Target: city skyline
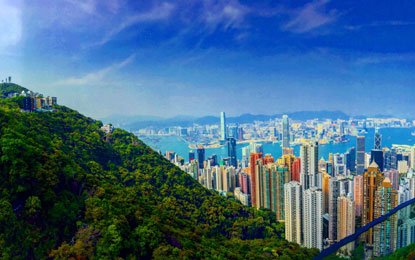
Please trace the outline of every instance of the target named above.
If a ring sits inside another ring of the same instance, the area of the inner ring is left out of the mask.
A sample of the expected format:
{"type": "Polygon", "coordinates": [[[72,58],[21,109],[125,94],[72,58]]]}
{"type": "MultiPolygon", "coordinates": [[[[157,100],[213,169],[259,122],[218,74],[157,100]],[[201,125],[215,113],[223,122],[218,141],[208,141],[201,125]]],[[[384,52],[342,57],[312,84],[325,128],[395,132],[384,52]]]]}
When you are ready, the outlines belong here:
{"type": "Polygon", "coordinates": [[[352,115],[383,113],[407,118],[414,109],[412,85],[415,56],[412,42],[415,34],[414,10],[410,1],[404,1],[399,4],[368,1],[363,4],[353,1],[342,3],[327,0],[250,3],[246,1],[202,1],[189,4],[184,1],[88,1],[66,0],[49,3],[42,0],[30,5],[25,1],[0,0],[1,16],[0,57],[3,61],[0,68],[5,77],[10,75],[20,84],[53,96],[59,96],[62,103],[95,118],[101,118],[115,114],[164,116],[217,114],[222,110],[233,116],[245,113],[268,114],[272,111],[279,112],[310,110],[340,110],[352,115]]]}
{"type": "MultiPolygon", "coordinates": [[[[362,119],[357,121],[333,120],[312,120],[291,124],[287,114],[273,121],[265,122],[255,122],[251,130],[250,125],[231,127],[227,123],[223,111],[216,127],[196,125],[192,127],[175,129],[168,128],[169,134],[186,138],[193,135],[209,136],[210,144],[205,148],[201,145],[197,146],[197,153],[203,152],[203,156],[194,157],[194,152],[190,150],[188,161],[183,155],[174,150],[174,142],[168,142],[171,149],[165,153],[165,158],[186,172],[207,189],[214,190],[225,197],[233,196],[244,205],[260,209],[270,209],[278,221],[284,222],[286,239],[308,248],[318,248],[322,256],[336,253],[341,256],[351,256],[363,249],[360,257],[376,257],[388,255],[413,242],[415,222],[403,209],[407,203],[415,203],[415,146],[412,139],[401,145],[386,145],[381,141],[391,139],[388,135],[383,136],[380,126],[395,121],[388,119],[362,119]],[[328,143],[322,140],[332,135],[331,142],[348,143],[347,150],[340,153],[331,151],[326,159],[319,151],[328,143]],[[222,145],[227,155],[214,154],[208,157],[204,155],[206,150],[220,148],[218,144],[222,145]],[[270,142],[280,144],[272,147],[281,151],[280,155],[271,152],[266,146],[270,142]],[[251,136],[252,131],[270,136],[269,142],[261,136],[251,136]],[[236,150],[235,135],[244,146],[236,150]],[[370,133],[365,128],[371,129],[372,139],[370,143],[365,142],[370,133]],[[350,143],[347,138],[355,134],[354,144],[350,143]],[[223,141],[223,136],[229,136],[225,145],[223,141]],[[397,214],[388,216],[393,211],[401,211],[397,214]],[[299,154],[294,151],[295,145],[299,150],[299,154]],[[238,160],[238,150],[242,155],[238,160]],[[362,131],[356,131],[358,126],[362,131]]],[[[163,142],[164,129],[159,132],[150,132],[157,142],[163,142]]],[[[415,121],[406,130],[412,131],[415,121]]]]}

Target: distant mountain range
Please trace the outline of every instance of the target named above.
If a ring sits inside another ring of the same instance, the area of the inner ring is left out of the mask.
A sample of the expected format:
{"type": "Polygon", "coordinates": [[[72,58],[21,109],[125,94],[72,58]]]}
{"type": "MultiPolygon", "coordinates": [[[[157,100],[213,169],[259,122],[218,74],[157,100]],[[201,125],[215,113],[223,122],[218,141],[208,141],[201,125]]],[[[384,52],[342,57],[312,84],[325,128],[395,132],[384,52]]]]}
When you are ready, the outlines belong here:
{"type": "MultiPolygon", "coordinates": [[[[179,126],[186,127],[195,124],[205,125],[218,123],[220,119],[219,116],[206,116],[202,117],[182,116],[178,116],[170,118],[165,118],[150,116],[110,116],[101,120],[106,123],[111,123],[115,126],[130,130],[134,130],[149,127],[155,127],[160,128],[164,127],[179,126]]],[[[306,120],[318,118],[321,119],[343,119],[345,120],[351,117],[342,111],[327,111],[302,111],[287,113],[283,113],[271,115],[257,114],[259,115],[247,114],[243,114],[239,116],[227,117],[227,123],[236,124],[251,123],[255,121],[265,121],[272,120],[276,118],[281,118],[283,114],[287,114],[291,118],[295,120],[306,120]]],[[[353,118],[365,118],[368,116],[353,116],[353,118]]],[[[378,115],[375,117],[389,117],[385,115],[378,115]]]]}

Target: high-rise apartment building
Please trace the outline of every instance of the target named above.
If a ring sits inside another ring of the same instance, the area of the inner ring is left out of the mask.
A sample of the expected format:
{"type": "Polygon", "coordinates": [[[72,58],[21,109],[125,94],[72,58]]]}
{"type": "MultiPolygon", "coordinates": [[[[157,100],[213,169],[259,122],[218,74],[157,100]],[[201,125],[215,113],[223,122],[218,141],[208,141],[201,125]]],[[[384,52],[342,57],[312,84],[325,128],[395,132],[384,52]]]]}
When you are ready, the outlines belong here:
{"type": "Polygon", "coordinates": [[[329,213],[329,207],[330,189],[330,180],[331,176],[325,172],[323,172],[322,180],[322,184],[323,202],[323,214],[325,214],[329,213]]]}
{"type": "Polygon", "coordinates": [[[354,178],[353,185],[354,183],[354,191],[353,196],[354,194],[355,210],[355,215],[361,218],[363,206],[363,175],[355,175],[354,178]]]}
{"type": "Polygon", "coordinates": [[[295,181],[288,182],[284,186],[284,196],[285,204],[284,202],[285,210],[285,237],[288,241],[293,242],[298,244],[302,244],[302,229],[303,231],[302,224],[302,189],[300,183],[295,181]]]}
{"type": "Polygon", "coordinates": [[[415,170],[415,145],[411,147],[410,152],[410,167],[415,170]]]}
{"type": "Polygon", "coordinates": [[[249,171],[251,179],[251,200],[252,206],[257,207],[257,189],[256,191],[257,184],[256,173],[255,175],[257,161],[260,160],[262,160],[262,153],[251,153],[250,156],[250,163],[249,165],[250,171],[249,171]]]}
{"type": "Polygon", "coordinates": [[[308,142],[310,143],[305,143],[301,145],[300,149],[301,167],[301,172],[300,177],[301,183],[303,190],[307,190],[311,187],[317,187],[321,188],[321,183],[319,183],[318,178],[318,142],[308,142]]]}
{"type": "Polygon", "coordinates": [[[300,177],[301,173],[301,160],[300,158],[296,158],[293,162],[292,166],[291,175],[291,180],[294,181],[300,182],[301,181],[300,177]]]}
{"type": "Polygon", "coordinates": [[[303,201],[303,223],[304,239],[303,246],[310,248],[316,248],[322,251],[323,243],[323,234],[322,201],[322,191],[316,187],[312,187],[304,191],[303,201]]]}
{"type": "MultiPolygon", "coordinates": [[[[339,241],[344,238],[355,233],[355,204],[353,200],[350,196],[343,196],[338,197],[337,202],[337,240],[339,241]]],[[[353,242],[346,246],[346,251],[351,252],[354,248],[353,242]]]]}
{"type": "MultiPolygon", "coordinates": [[[[387,255],[395,251],[396,249],[397,235],[398,215],[394,214],[385,221],[379,224],[374,227],[374,246],[373,255],[376,257],[387,255]]],[[[380,217],[385,214],[398,205],[398,195],[397,191],[393,190],[392,185],[390,179],[386,177],[383,181],[380,187],[377,189],[375,197],[375,206],[374,215],[375,219],[380,217]]]]}
{"type": "Polygon", "coordinates": [[[331,178],[329,182],[330,183],[329,188],[329,238],[330,242],[334,242],[338,241],[338,233],[337,235],[338,227],[337,228],[338,221],[338,216],[337,212],[338,208],[338,198],[341,196],[346,196],[349,190],[349,180],[342,175],[339,175],[331,178]]]}
{"type": "Polygon", "coordinates": [[[272,201],[271,210],[276,212],[276,216],[278,221],[284,221],[285,217],[285,209],[284,186],[285,184],[290,182],[290,173],[287,166],[274,164],[272,166],[273,170],[271,186],[271,195],[272,201]]]}

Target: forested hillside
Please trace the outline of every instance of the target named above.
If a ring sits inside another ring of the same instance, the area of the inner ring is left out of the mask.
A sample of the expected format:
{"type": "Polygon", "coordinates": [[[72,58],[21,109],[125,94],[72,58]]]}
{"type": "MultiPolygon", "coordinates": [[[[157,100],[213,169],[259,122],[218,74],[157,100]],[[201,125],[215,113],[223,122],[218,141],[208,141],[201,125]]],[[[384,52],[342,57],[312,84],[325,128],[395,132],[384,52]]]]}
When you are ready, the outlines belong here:
{"type": "Polygon", "coordinates": [[[308,259],[317,254],[316,250],[305,249],[282,239],[283,225],[276,222],[274,214],[245,207],[235,201],[225,198],[205,189],[190,177],[152,150],[130,133],[118,129],[107,135],[100,130],[101,122],[90,119],[68,108],[57,106],[57,112],[35,113],[21,112],[16,102],[11,99],[0,99],[0,258],[41,259],[48,257],[61,259],[78,258],[113,259],[117,257],[126,258],[192,259],[203,258],[258,259],[263,258],[308,259]]]}
{"type": "Polygon", "coordinates": [[[14,83],[0,83],[0,97],[9,93],[20,93],[23,91],[27,91],[29,90],[21,86],[14,83]]]}

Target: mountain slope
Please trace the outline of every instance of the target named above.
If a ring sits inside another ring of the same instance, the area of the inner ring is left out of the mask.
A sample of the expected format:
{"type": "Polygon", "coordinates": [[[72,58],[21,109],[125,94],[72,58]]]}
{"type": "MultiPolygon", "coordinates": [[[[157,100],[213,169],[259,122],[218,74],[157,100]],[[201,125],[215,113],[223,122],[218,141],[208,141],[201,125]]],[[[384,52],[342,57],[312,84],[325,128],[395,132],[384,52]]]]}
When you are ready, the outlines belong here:
{"type": "Polygon", "coordinates": [[[0,249],[0,258],[41,259],[48,257],[63,259],[72,258],[97,258],[112,259],[117,257],[126,258],[175,258],[231,258],[235,259],[280,257],[306,259],[316,254],[315,250],[304,249],[281,238],[283,226],[275,221],[274,214],[245,207],[239,203],[222,197],[211,191],[206,190],[189,176],[160,156],[131,134],[119,129],[107,136],[100,129],[102,124],[65,107],[56,107],[57,113],[22,113],[12,99],[0,99],[0,249]]]}
{"type": "Polygon", "coordinates": [[[27,91],[29,90],[21,86],[14,83],[0,83],[0,97],[9,93],[15,92],[16,93],[20,93],[23,91],[27,91]]]}

